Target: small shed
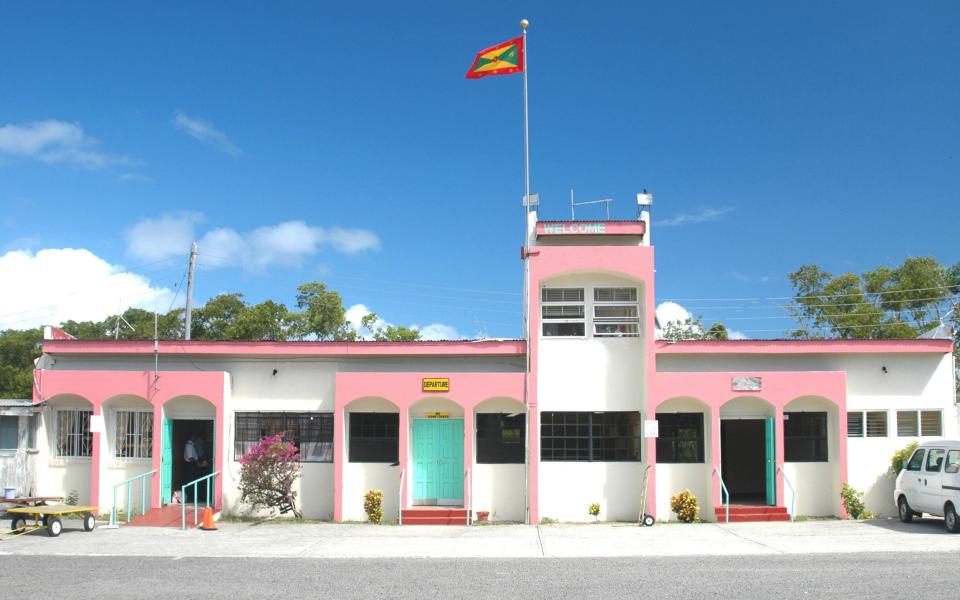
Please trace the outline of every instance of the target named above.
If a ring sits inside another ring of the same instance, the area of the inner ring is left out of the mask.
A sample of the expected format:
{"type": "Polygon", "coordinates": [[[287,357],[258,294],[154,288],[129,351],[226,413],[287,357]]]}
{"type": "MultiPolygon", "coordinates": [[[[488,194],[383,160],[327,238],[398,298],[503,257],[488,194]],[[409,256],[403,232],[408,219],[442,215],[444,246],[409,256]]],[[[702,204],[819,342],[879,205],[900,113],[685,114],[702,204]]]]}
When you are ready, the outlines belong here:
{"type": "Polygon", "coordinates": [[[39,407],[35,406],[30,399],[0,399],[0,488],[15,488],[17,495],[24,496],[34,495],[36,486],[36,463],[38,454],[36,439],[38,424],[39,407]]]}

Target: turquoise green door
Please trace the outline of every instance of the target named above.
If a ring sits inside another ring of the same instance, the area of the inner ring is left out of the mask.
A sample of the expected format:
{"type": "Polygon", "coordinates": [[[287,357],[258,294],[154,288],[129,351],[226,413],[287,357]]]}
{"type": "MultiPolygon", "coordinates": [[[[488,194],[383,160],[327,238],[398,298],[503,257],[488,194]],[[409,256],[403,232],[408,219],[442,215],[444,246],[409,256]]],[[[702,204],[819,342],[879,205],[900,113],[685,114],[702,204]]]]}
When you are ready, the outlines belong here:
{"type": "Polygon", "coordinates": [[[464,473],[463,458],[463,421],[458,419],[414,419],[413,436],[413,504],[418,505],[462,505],[464,473]]]}
{"type": "Polygon", "coordinates": [[[775,446],[775,427],[774,418],[768,416],[765,420],[765,459],[766,504],[772,506],[776,505],[776,475],[775,446]]]}
{"type": "Polygon", "coordinates": [[[173,464],[172,433],[172,420],[167,418],[162,418],[162,425],[161,454],[161,504],[167,504],[171,502],[172,492],[172,468],[173,464]]]}

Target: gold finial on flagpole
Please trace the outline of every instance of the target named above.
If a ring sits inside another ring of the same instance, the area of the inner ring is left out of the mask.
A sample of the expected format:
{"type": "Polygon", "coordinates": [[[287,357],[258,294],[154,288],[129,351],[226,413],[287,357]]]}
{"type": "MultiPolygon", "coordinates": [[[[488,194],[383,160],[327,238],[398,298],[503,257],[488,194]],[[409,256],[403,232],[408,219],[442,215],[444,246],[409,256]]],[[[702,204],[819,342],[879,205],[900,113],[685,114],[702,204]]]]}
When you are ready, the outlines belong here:
{"type": "Polygon", "coordinates": [[[521,28],[525,30],[527,29],[529,25],[529,21],[526,19],[521,19],[520,24],[521,28]]]}

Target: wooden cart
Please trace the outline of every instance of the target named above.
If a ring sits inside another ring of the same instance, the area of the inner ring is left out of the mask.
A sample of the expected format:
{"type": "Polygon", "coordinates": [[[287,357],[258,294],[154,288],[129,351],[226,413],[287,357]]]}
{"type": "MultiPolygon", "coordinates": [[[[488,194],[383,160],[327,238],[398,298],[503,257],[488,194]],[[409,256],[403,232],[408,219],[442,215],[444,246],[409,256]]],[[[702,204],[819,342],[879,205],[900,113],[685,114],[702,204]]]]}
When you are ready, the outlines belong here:
{"type": "Polygon", "coordinates": [[[84,531],[92,531],[96,525],[95,514],[99,512],[99,506],[82,506],[57,504],[55,505],[44,505],[24,506],[8,509],[7,512],[12,515],[10,536],[20,535],[46,528],[49,536],[54,537],[59,536],[63,528],[61,517],[74,514],[82,514],[83,527],[84,531]],[[27,520],[32,517],[33,525],[28,524],[27,520]]]}

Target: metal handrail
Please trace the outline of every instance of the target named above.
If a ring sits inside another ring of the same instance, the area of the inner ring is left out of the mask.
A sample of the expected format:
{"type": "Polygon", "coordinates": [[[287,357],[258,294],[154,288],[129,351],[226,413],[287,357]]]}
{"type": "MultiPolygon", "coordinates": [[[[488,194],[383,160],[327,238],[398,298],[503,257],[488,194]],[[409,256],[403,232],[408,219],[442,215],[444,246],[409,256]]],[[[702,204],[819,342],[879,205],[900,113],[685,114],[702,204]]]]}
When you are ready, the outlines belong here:
{"type": "Polygon", "coordinates": [[[795,517],[795,510],[797,494],[795,488],[786,474],[782,466],[778,466],[777,469],[782,475],[784,481],[790,489],[791,493],[791,498],[790,521],[793,522],[795,517]]]}
{"type": "Polygon", "coordinates": [[[720,483],[723,496],[725,499],[724,503],[725,507],[725,522],[729,524],[729,493],[727,488],[722,478],[722,476],[718,468],[714,466],[713,472],[717,474],[718,480],[720,483]]]}
{"type": "Polygon", "coordinates": [[[194,527],[198,522],[198,516],[197,487],[200,482],[206,480],[206,496],[207,494],[206,506],[211,506],[211,483],[215,477],[219,475],[221,471],[215,471],[210,474],[199,478],[184,485],[181,489],[181,529],[186,530],[186,489],[194,485],[193,501],[194,507],[194,527]]]}
{"type": "Polygon", "coordinates": [[[467,526],[471,526],[472,522],[472,488],[470,474],[470,470],[468,466],[465,472],[465,474],[467,493],[467,513],[466,522],[467,526]]]}
{"type": "Polygon", "coordinates": [[[113,501],[111,515],[110,526],[117,527],[117,505],[116,500],[118,487],[127,485],[125,510],[126,514],[126,522],[131,521],[131,488],[134,481],[141,480],[141,501],[140,514],[144,515],[147,503],[147,488],[145,478],[153,475],[157,473],[157,468],[136,476],[122,482],[118,483],[113,486],[113,501]]]}
{"type": "Polygon", "coordinates": [[[398,526],[402,526],[402,509],[403,489],[405,474],[405,469],[401,469],[400,478],[399,488],[398,493],[398,526]]]}

